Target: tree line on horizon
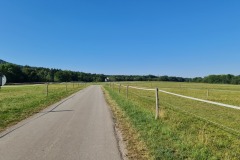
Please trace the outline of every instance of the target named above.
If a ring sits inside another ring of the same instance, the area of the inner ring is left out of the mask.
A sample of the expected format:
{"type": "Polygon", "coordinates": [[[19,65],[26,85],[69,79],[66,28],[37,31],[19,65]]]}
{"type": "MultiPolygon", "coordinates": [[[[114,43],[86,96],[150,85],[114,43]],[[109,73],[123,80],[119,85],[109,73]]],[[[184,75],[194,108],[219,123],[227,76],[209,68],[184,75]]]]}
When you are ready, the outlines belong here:
{"type": "Polygon", "coordinates": [[[107,77],[108,77],[110,81],[161,81],[184,82],[190,82],[207,83],[230,84],[240,84],[240,76],[235,76],[230,74],[224,75],[211,75],[204,77],[188,78],[169,76],[165,76],[143,75],[113,75],[95,74],[65,70],[57,69],[52,69],[40,67],[21,66],[3,61],[1,61],[0,66],[0,73],[3,74],[7,77],[8,83],[22,83],[45,82],[70,82],[74,81],[91,82],[104,82],[107,77]]]}

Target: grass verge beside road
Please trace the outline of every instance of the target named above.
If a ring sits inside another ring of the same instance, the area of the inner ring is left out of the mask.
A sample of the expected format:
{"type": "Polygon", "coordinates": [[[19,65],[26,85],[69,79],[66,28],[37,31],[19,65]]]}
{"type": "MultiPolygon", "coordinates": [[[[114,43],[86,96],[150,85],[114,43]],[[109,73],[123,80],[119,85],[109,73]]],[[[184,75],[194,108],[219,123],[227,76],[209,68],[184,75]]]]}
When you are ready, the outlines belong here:
{"type": "Polygon", "coordinates": [[[150,156],[149,152],[146,147],[146,146],[139,136],[140,136],[134,128],[132,127],[131,122],[128,117],[124,112],[121,107],[119,107],[115,100],[112,99],[110,91],[104,88],[103,89],[106,100],[108,103],[110,107],[114,117],[115,118],[116,128],[120,130],[122,135],[123,140],[126,146],[125,146],[127,150],[127,153],[122,153],[125,154],[123,157],[127,156],[126,157],[131,160],[131,159],[136,160],[134,159],[143,160],[147,159],[150,160],[154,158],[151,156],[150,156]]]}
{"type": "Polygon", "coordinates": [[[7,87],[3,87],[0,91],[0,131],[4,130],[8,127],[15,124],[24,119],[38,112],[52,104],[86,87],[84,86],[86,85],[78,85],[78,84],[74,86],[72,84],[67,86],[67,91],[66,89],[66,85],[64,84],[50,84],[48,89],[49,93],[47,97],[46,94],[46,85],[26,86],[7,87]]]}

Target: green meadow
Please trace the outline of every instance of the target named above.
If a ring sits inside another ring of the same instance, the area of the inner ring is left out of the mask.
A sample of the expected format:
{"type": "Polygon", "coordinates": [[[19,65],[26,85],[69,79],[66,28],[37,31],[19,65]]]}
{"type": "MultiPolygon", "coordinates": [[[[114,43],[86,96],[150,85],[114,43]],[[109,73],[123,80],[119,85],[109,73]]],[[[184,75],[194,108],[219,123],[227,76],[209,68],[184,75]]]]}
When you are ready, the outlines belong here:
{"type": "Polygon", "coordinates": [[[214,84],[194,83],[190,83],[170,82],[134,82],[132,83],[125,83],[125,85],[129,85],[138,86],[149,88],[159,88],[159,89],[187,96],[213,101],[223,103],[240,106],[240,85],[234,85],[218,84],[214,84]]]}
{"type": "Polygon", "coordinates": [[[64,84],[49,84],[48,87],[48,97],[47,94],[47,89],[46,85],[28,85],[8,86],[2,87],[0,91],[0,131],[1,131],[14,124],[40,111],[46,107],[82,89],[86,86],[82,84],[68,84],[66,90],[66,84],[62,83],[64,84]]]}
{"type": "MultiPolygon", "coordinates": [[[[116,101],[116,102],[124,114],[127,115],[132,125],[139,133],[141,138],[146,144],[152,155],[155,159],[240,159],[240,110],[223,107],[174,96],[159,92],[160,104],[160,118],[155,120],[155,91],[146,91],[129,88],[128,99],[126,95],[126,87],[121,87],[119,94],[119,87],[116,83],[114,86],[108,84],[104,87],[109,93],[112,99],[116,101]]],[[[167,91],[188,96],[229,104],[240,106],[240,86],[234,85],[222,85],[194,83],[153,82],[124,82],[123,85],[135,86],[149,88],[158,88],[167,91]]]]}

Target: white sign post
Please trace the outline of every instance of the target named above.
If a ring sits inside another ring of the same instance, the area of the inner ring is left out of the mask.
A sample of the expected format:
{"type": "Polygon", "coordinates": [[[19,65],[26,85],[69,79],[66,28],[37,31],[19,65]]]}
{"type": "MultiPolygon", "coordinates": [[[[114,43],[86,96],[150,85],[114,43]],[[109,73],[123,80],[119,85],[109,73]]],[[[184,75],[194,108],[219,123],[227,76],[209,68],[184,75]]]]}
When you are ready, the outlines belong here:
{"type": "Polygon", "coordinates": [[[6,84],[7,80],[6,76],[4,75],[0,75],[0,90],[2,85],[3,86],[6,84]]]}

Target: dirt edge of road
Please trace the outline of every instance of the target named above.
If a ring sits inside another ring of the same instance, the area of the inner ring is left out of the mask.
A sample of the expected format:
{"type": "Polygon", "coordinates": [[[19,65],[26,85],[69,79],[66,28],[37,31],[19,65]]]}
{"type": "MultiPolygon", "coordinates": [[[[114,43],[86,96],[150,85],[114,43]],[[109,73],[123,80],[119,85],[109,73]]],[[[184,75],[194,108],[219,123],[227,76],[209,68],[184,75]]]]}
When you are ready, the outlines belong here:
{"type": "Polygon", "coordinates": [[[124,113],[116,103],[110,96],[108,92],[102,87],[103,92],[106,100],[112,112],[113,119],[115,124],[115,130],[121,155],[124,160],[128,160],[137,159],[139,160],[152,159],[145,144],[140,140],[139,135],[132,127],[129,120],[127,118],[124,113]]]}

